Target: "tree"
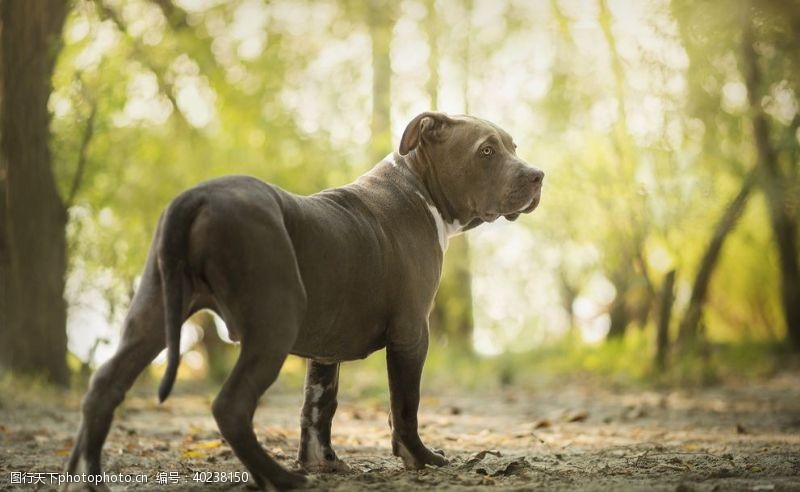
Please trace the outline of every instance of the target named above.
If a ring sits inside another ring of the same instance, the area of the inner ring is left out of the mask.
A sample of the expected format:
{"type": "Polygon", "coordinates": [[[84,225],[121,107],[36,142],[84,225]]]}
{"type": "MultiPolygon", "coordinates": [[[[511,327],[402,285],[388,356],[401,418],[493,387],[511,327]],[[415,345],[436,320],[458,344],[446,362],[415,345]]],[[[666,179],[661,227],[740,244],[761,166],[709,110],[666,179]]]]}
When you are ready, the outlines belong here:
{"type": "Polygon", "coordinates": [[[715,228],[711,239],[701,259],[698,270],[693,283],[689,302],[679,328],[678,336],[681,345],[692,346],[699,334],[698,328],[702,317],[702,309],[706,299],[713,272],[716,267],[726,239],[735,227],[747,204],[755,181],[756,174],[754,170],[745,179],[737,195],[726,208],[715,228]]]}
{"type": "MultiPolygon", "coordinates": [[[[605,0],[598,0],[599,12],[598,22],[608,46],[613,77],[617,111],[612,140],[616,155],[619,162],[618,169],[624,175],[633,176],[638,165],[639,157],[629,129],[625,93],[625,81],[623,63],[617,47],[616,39],[612,31],[612,15],[605,0]]],[[[616,295],[609,308],[610,324],[607,339],[622,339],[632,319],[633,306],[630,300],[631,294],[640,283],[649,284],[644,276],[644,283],[637,278],[636,272],[628,256],[617,251],[612,255],[609,278],[616,289],[616,295]]],[[[645,224],[638,220],[629,202],[619,213],[630,216],[629,223],[620,228],[617,234],[624,241],[620,246],[620,250],[628,250],[634,258],[643,259],[643,243],[646,236],[645,224]]],[[[640,265],[643,271],[646,261],[640,261],[640,265]]]]}
{"type": "Polygon", "coordinates": [[[372,162],[377,162],[385,156],[391,148],[391,56],[390,51],[393,27],[395,22],[393,9],[394,3],[382,0],[370,0],[367,13],[372,50],[372,68],[373,72],[372,89],[372,109],[370,154],[372,162]]]}
{"type": "Polygon", "coordinates": [[[67,3],[59,0],[43,1],[7,1],[0,3],[0,325],[0,366],[18,372],[43,374],[50,381],[64,385],[69,383],[69,372],[66,363],[66,307],[63,295],[66,260],[65,228],[67,217],[52,171],[49,146],[49,115],[47,106],[55,60],[60,48],[60,36],[67,11],[67,3]]]}
{"type": "Polygon", "coordinates": [[[774,105],[768,106],[770,99],[774,100],[776,90],[784,87],[796,94],[800,88],[797,77],[800,60],[789,47],[797,47],[797,16],[789,13],[796,11],[796,2],[779,0],[757,4],[745,1],[732,10],[726,2],[708,2],[698,11],[695,3],[673,0],[672,9],[690,62],[688,74],[690,82],[689,113],[702,121],[705,129],[703,151],[707,160],[733,171],[740,191],[719,220],[714,235],[699,264],[690,302],[680,328],[679,340],[685,342],[695,338],[708,285],[723,243],[745,206],[750,190],[760,188],[764,193],[768,220],[780,267],[773,273],[779,280],[780,306],[787,329],[787,338],[794,347],[800,347],[800,273],[798,263],[796,191],[800,185],[796,168],[798,149],[796,134],[800,119],[794,110],[792,122],[779,118],[774,105]],[[717,110],[725,99],[724,88],[736,83],[744,89],[741,107],[721,112],[717,110]],[[755,162],[750,172],[744,172],[746,157],[752,155],[755,162]],[[787,55],[778,57],[768,53],[771,49],[787,55]],[[735,145],[720,145],[720,142],[736,142],[735,145]]]}
{"type": "MultiPolygon", "coordinates": [[[[472,351],[473,319],[472,277],[471,272],[469,243],[466,234],[450,238],[442,269],[442,276],[431,315],[431,332],[435,338],[467,354],[472,351]]],[[[429,72],[426,86],[431,110],[438,110],[439,90],[439,21],[434,0],[427,0],[426,5],[428,11],[425,28],[429,50],[428,68],[429,72]]],[[[468,72],[468,55],[463,58],[465,72],[468,72]]],[[[467,94],[465,89],[464,96],[467,102],[467,94]]]]}
{"type": "Polygon", "coordinates": [[[770,221],[780,262],[781,300],[788,338],[794,349],[800,351],[800,267],[798,263],[797,235],[798,231],[798,217],[790,212],[787,194],[787,184],[793,181],[785,175],[778,162],[778,153],[771,142],[769,123],[761,102],[764,94],[761,69],[755,47],[756,43],[753,14],[757,13],[749,3],[741,15],[742,27],[741,56],[743,73],[747,89],[751,123],[756,147],[757,163],[762,175],[762,188],[767,199],[770,221]]]}
{"type": "Polygon", "coordinates": [[[674,298],[674,286],[676,274],[676,270],[672,270],[667,273],[663,282],[659,305],[659,314],[657,322],[656,339],[656,355],[655,357],[656,369],[661,370],[666,369],[669,344],[669,329],[674,298]]]}

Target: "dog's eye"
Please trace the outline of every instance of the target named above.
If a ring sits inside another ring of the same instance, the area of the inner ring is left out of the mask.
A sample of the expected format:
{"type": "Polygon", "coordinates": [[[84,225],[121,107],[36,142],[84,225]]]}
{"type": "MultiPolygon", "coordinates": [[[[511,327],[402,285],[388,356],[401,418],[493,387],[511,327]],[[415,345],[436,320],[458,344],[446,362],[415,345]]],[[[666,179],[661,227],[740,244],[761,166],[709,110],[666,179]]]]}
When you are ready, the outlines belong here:
{"type": "Polygon", "coordinates": [[[489,146],[485,146],[480,149],[480,153],[485,157],[492,156],[495,152],[493,147],[489,146]]]}

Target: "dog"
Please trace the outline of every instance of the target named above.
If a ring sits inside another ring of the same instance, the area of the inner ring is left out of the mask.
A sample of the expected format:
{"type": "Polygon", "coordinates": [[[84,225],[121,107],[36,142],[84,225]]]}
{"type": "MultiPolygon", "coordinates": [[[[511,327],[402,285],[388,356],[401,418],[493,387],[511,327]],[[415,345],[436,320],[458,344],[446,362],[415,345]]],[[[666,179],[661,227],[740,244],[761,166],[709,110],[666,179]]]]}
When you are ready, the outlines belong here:
{"type": "Polygon", "coordinates": [[[100,456],[115,410],[141,371],[166,347],[167,367],[159,389],[160,402],[168,398],[178,370],[181,324],[196,311],[210,308],[225,320],[230,338],[241,343],[239,358],[211,407],[220,431],[259,487],[293,488],[304,484],[306,475],[286,470],[264,451],[253,432],[252,419],[260,396],[274,382],[288,353],[308,358],[298,460],[306,470],[327,471],[347,469],[331,447],[331,424],[337,405],[339,364],[386,348],[391,408],[392,451],[410,469],[447,464],[446,457],[427,448],[419,437],[417,420],[421,374],[428,347],[428,322],[449,237],[502,217],[512,220],[537,208],[545,174],[518,158],[511,136],[492,122],[469,116],[425,112],[415,117],[405,129],[398,149],[353,183],[309,196],[298,196],[249,176],[229,176],[205,182],[175,197],[160,218],[141,281],[124,324],[121,342],[114,356],[96,371],[82,403],[82,420],[66,471],[101,475],[100,456]]]}

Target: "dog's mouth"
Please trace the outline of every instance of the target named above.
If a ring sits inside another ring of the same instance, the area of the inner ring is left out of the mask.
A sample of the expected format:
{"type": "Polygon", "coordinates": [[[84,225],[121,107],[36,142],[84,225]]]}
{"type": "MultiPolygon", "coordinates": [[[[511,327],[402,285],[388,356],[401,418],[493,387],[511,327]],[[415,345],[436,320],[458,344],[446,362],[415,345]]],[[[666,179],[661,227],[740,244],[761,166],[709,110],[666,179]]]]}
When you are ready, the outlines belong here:
{"type": "Polygon", "coordinates": [[[507,220],[512,222],[519,218],[520,215],[530,213],[537,208],[541,200],[541,186],[537,186],[531,196],[526,200],[522,206],[515,207],[509,212],[500,212],[494,211],[481,213],[478,217],[482,222],[490,223],[493,222],[502,216],[507,220]]]}
{"type": "Polygon", "coordinates": [[[531,199],[522,207],[511,213],[497,214],[488,214],[480,218],[487,222],[492,222],[502,215],[506,220],[514,222],[521,215],[530,213],[538,207],[541,197],[541,192],[537,191],[531,199]]]}

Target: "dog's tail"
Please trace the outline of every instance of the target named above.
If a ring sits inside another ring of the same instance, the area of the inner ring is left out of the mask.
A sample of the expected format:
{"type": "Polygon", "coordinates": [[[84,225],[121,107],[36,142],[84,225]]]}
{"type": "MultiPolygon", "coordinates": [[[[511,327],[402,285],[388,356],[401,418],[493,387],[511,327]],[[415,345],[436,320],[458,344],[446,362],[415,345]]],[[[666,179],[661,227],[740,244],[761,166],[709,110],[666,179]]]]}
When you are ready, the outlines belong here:
{"type": "Polygon", "coordinates": [[[167,367],[159,387],[159,401],[163,403],[169,395],[176,378],[180,357],[180,337],[181,327],[184,321],[184,296],[187,291],[186,281],[188,264],[187,255],[190,231],[198,210],[204,201],[202,194],[190,191],[178,196],[168,207],[164,214],[161,239],[158,248],[158,265],[161,277],[165,318],[165,327],[167,358],[167,367]]]}

